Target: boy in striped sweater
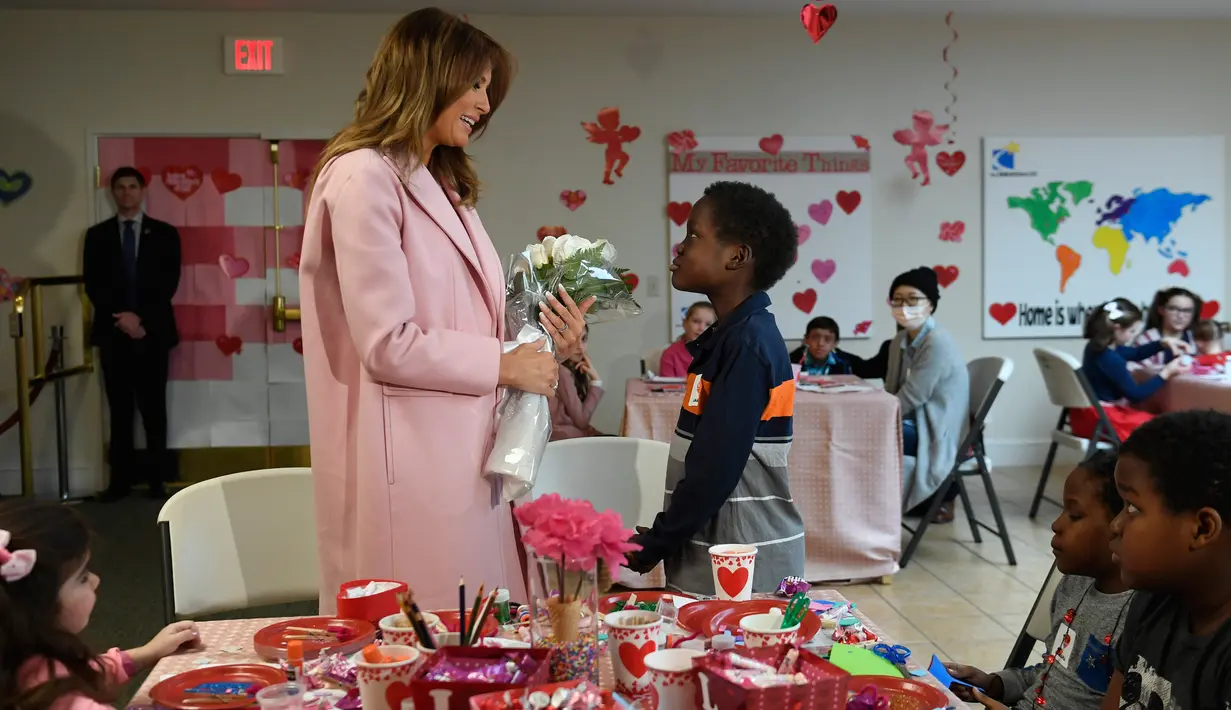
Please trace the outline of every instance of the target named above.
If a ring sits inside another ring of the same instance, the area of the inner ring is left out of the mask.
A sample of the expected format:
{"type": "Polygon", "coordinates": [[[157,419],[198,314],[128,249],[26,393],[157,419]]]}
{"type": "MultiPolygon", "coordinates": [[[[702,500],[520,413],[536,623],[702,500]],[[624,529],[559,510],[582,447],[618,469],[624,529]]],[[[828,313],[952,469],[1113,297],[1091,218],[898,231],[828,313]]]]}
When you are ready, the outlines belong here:
{"type": "Polygon", "coordinates": [[[651,528],[634,538],[643,548],[629,557],[629,568],[645,573],[664,560],[670,588],[707,596],[715,593],[708,547],[721,544],[751,544],[758,548],[753,577],[753,592],[774,592],[784,577],[804,574],[804,525],[790,493],[787,459],[791,442],[795,384],[789,355],[769,306],[768,289],[778,282],[797,259],[797,233],[789,213],[771,193],[747,183],[719,182],[710,186],[691,211],[686,235],[671,266],[672,284],[677,290],[704,294],[716,309],[717,322],[687,346],[693,355],[668,465],[664,508],[651,528]]]}

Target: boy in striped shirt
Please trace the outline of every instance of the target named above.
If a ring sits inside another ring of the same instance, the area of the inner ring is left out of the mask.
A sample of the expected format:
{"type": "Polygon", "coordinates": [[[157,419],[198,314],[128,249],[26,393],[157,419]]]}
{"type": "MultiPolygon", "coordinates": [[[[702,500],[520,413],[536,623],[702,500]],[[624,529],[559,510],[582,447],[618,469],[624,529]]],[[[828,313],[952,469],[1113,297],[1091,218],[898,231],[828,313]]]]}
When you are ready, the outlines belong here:
{"type": "Polygon", "coordinates": [[[689,368],[683,404],[671,446],[664,508],[651,527],[633,539],[643,548],[629,557],[629,568],[645,573],[664,560],[669,587],[703,596],[715,594],[708,547],[720,544],[745,544],[757,546],[752,592],[775,592],[783,577],[804,575],[804,524],[790,494],[787,459],[791,442],[795,383],[786,345],[771,313],[767,292],[797,260],[797,232],[789,213],[771,193],[747,183],[719,182],[711,185],[690,212],[686,235],[671,266],[673,288],[703,294],[715,307],[718,321],[688,346],[694,358],[689,368]]]}

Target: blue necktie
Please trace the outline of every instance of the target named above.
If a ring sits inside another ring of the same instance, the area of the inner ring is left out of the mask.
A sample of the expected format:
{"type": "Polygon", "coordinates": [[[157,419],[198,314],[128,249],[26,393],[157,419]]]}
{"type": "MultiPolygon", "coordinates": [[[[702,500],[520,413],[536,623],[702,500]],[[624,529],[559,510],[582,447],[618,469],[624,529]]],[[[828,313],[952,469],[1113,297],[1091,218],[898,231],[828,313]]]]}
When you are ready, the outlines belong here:
{"type": "Polygon", "coordinates": [[[127,293],[130,307],[136,307],[137,241],[134,226],[134,220],[125,220],[123,226],[122,245],[125,269],[127,274],[127,293]]]}

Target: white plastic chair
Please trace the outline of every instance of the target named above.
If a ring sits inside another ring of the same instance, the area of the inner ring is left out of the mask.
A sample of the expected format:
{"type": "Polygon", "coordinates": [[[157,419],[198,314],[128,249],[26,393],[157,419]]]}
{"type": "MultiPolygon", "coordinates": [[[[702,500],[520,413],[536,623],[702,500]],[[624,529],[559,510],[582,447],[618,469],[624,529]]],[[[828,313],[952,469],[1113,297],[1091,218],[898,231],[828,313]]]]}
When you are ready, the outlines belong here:
{"type": "Polygon", "coordinates": [[[662,356],[668,346],[645,351],[642,356],[641,361],[641,372],[643,375],[649,372],[659,374],[662,356]]]}
{"type": "MultiPolygon", "coordinates": [[[[651,526],[663,506],[666,480],[666,470],[670,449],[667,443],[651,440],[617,437],[591,437],[551,442],[546,448],[530,498],[555,492],[565,498],[588,500],[599,510],[613,509],[620,514],[626,527],[651,526]]],[[[620,571],[617,581],[627,586],[638,588],[660,588],[666,585],[661,565],[646,575],[638,575],[626,569],[620,571]]]]}
{"type": "Polygon", "coordinates": [[[1043,585],[1026,622],[1021,630],[1004,668],[1022,668],[1026,666],[1036,643],[1045,641],[1052,630],[1052,601],[1057,587],[1063,576],[1053,564],[1043,585]]]}
{"type": "Polygon", "coordinates": [[[178,616],[192,616],[271,604],[318,599],[319,592],[318,565],[313,485],[311,468],[267,469],[233,474],[197,483],[178,492],[163,505],[158,517],[163,549],[164,614],[168,623],[178,616]]]}
{"type": "Polygon", "coordinates": [[[1051,470],[1059,445],[1082,452],[1084,458],[1101,449],[1118,449],[1121,442],[1087,380],[1081,370],[1081,362],[1071,354],[1049,348],[1035,348],[1033,353],[1042,374],[1051,404],[1061,408],[1058,424],[1051,434],[1051,442],[1034,498],[1029,513],[1031,519],[1036,517],[1041,501],[1046,500],[1055,505],[1061,505],[1044,495],[1051,470]],[[1082,438],[1072,433],[1068,425],[1069,411],[1071,409],[1095,408],[1098,420],[1091,438],[1082,438]]]}

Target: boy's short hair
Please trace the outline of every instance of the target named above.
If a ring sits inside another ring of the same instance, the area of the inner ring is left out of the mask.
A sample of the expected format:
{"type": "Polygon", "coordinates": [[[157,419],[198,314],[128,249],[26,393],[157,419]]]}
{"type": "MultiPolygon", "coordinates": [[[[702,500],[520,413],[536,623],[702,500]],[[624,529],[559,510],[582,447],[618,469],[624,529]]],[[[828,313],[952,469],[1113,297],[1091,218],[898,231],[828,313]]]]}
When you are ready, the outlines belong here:
{"type": "Polygon", "coordinates": [[[1101,487],[1101,499],[1108,509],[1113,518],[1123,510],[1124,502],[1117,489],[1114,475],[1117,459],[1116,452],[1100,450],[1079,464],[1079,468],[1086,471],[1098,481],[1101,487]]]}
{"type": "Polygon", "coordinates": [[[1231,521],[1231,416],[1212,410],[1192,410],[1161,415],[1140,426],[1121,447],[1119,456],[1132,456],[1146,464],[1151,477],[1165,504],[1173,513],[1190,512],[1207,507],[1213,508],[1226,520],[1231,521]]]}
{"type": "Polygon", "coordinates": [[[721,181],[712,184],[704,190],[704,196],[710,198],[708,203],[721,241],[746,244],[751,249],[754,259],[753,288],[766,291],[779,281],[796,261],[798,249],[797,230],[789,212],[770,192],[747,182],[721,181]]]}
{"type": "Polygon", "coordinates": [[[839,327],[835,320],[826,316],[822,316],[811,319],[808,323],[805,332],[805,339],[809,336],[813,330],[822,330],[830,332],[834,335],[835,343],[840,342],[840,332],[839,327]]]}
{"type": "Polygon", "coordinates": [[[124,166],[115,170],[111,176],[110,185],[113,190],[120,179],[127,177],[134,178],[142,188],[146,188],[146,181],[144,176],[137,168],[130,166],[124,166]]]}

